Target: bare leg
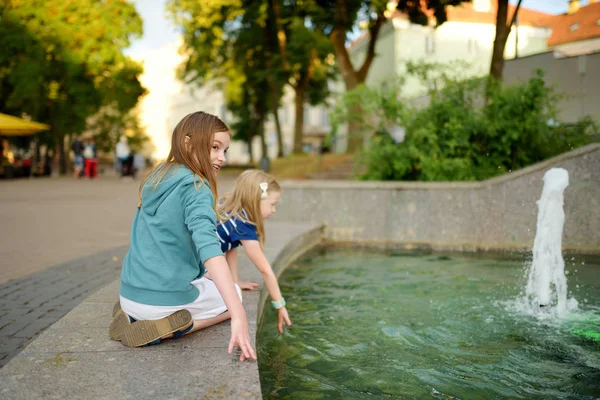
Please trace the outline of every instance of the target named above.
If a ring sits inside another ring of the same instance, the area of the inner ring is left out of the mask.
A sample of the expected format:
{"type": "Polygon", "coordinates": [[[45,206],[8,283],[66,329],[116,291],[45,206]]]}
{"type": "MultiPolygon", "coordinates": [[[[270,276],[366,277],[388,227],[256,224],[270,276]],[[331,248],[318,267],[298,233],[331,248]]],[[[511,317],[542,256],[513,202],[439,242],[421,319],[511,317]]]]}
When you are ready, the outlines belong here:
{"type": "MultiPolygon", "coordinates": [[[[193,320],[193,328],[184,335],[184,336],[193,332],[215,325],[225,321],[231,318],[230,313],[227,311],[217,316],[212,318],[199,320],[193,320]]],[[[160,339],[168,339],[174,336],[173,334],[168,334],[160,339]]]]}
{"type": "Polygon", "coordinates": [[[212,318],[200,320],[193,320],[194,327],[188,332],[188,334],[220,323],[225,321],[231,318],[229,311],[227,311],[217,316],[212,318]]]}

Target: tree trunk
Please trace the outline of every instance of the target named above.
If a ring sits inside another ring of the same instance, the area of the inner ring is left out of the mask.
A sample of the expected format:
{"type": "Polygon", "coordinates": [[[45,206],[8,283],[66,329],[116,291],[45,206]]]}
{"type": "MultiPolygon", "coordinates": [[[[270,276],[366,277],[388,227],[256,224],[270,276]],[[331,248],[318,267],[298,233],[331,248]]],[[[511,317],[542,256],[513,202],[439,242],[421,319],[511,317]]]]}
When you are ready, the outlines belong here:
{"type": "Polygon", "coordinates": [[[67,172],[67,160],[65,146],[65,140],[68,136],[60,133],[59,138],[57,145],[58,149],[57,148],[58,155],[59,167],[59,171],[60,175],[65,175],[67,172]]]}
{"type": "MultiPolygon", "coordinates": [[[[346,7],[346,0],[337,0],[336,5],[336,17],[341,24],[334,28],[329,36],[336,53],[336,62],[340,68],[345,85],[347,91],[351,91],[359,85],[365,82],[371,65],[375,56],[375,47],[379,32],[386,19],[383,15],[378,15],[376,19],[369,29],[370,36],[364,61],[360,68],[355,69],[351,61],[350,56],[346,47],[346,33],[343,22],[344,14],[346,7]]],[[[352,153],[362,149],[363,143],[362,128],[360,122],[354,122],[348,123],[348,141],[347,152],[352,153]]],[[[362,108],[357,106],[350,111],[353,113],[362,113],[362,108]]]]}
{"type": "Polygon", "coordinates": [[[54,161],[56,153],[56,148],[52,146],[48,145],[47,144],[46,149],[44,161],[43,172],[44,175],[51,175],[52,173],[52,169],[55,168],[54,161]]]}
{"type": "MultiPolygon", "coordinates": [[[[252,118],[255,128],[255,134],[260,137],[261,145],[261,157],[268,157],[268,151],[266,142],[265,137],[265,131],[264,126],[265,120],[268,110],[266,102],[262,99],[253,104],[252,109],[253,109],[252,118]]],[[[264,86],[262,93],[266,92],[268,89],[264,86]]]]}
{"type": "Polygon", "coordinates": [[[257,124],[258,126],[258,133],[260,137],[261,143],[261,158],[268,158],[268,150],[265,135],[264,122],[266,114],[264,111],[258,116],[257,124]]]}
{"type": "Polygon", "coordinates": [[[304,103],[305,91],[304,87],[300,86],[294,86],[295,94],[295,112],[294,135],[294,141],[293,154],[301,154],[303,151],[303,141],[304,119],[304,103]]]}
{"type": "Polygon", "coordinates": [[[253,139],[255,135],[256,131],[256,129],[252,123],[251,125],[247,132],[247,142],[246,142],[248,147],[249,161],[250,164],[254,164],[253,149],[252,142],[253,144],[253,139]]]}
{"type": "Polygon", "coordinates": [[[522,0],[517,3],[514,14],[512,16],[511,20],[507,24],[508,16],[508,0],[498,0],[498,6],[496,20],[496,33],[494,41],[490,71],[490,76],[498,80],[502,79],[505,60],[504,57],[504,53],[507,40],[517,16],[522,0]]]}
{"type": "MultiPolygon", "coordinates": [[[[348,124],[347,141],[348,139],[347,148],[347,153],[354,153],[358,151],[363,147],[364,139],[364,135],[363,128],[362,124],[358,121],[350,121],[348,124]]],[[[359,115],[363,112],[361,105],[355,105],[350,111],[351,114],[355,115],[359,115]]]]}
{"type": "Polygon", "coordinates": [[[278,149],[277,157],[280,158],[284,156],[283,142],[280,121],[278,115],[278,91],[273,85],[271,91],[272,95],[271,108],[271,112],[273,116],[275,124],[277,137],[278,149]]]}
{"type": "Polygon", "coordinates": [[[351,62],[350,57],[347,51],[345,41],[345,30],[335,28],[330,35],[330,39],[336,52],[336,60],[337,64],[340,68],[347,92],[353,89],[358,85],[358,73],[354,68],[351,62]]]}
{"type": "Polygon", "coordinates": [[[279,158],[284,157],[284,150],[282,134],[280,122],[278,116],[278,109],[274,109],[274,119],[276,127],[276,133],[277,137],[278,149],[277,157],[279,158]]]}
{"type": "Polygon", "coordinates": [[[40,139],[36,137],[35,141],[34,154],[34,160],[32,164],[32,169],[34,172],[37,171],[38,167],[40,166],[41,160],[40,139]]]}
{"type": "Polygon", "coordinates": [[[249,162],[250,164],[254,164],[254,160],[252,148],[252,139],[253,139],[252,137],[248,139],[247,146],[248,146],[249,162]]]}

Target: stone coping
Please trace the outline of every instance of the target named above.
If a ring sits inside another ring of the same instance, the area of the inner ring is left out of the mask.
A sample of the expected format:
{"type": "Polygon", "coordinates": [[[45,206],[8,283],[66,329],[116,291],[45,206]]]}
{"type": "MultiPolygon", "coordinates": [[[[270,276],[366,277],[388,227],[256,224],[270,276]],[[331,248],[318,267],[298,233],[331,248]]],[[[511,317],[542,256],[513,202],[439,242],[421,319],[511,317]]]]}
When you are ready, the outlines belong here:
{"type": "Polygon", "coordinates": [[[359,181],[337,180],[282,180],[280,182],[284,188],[302,189],[321,189],[334,190],[338,189],[369,190],[388,190],[392,189],[403,190],[442,190],[483,189],[489,186],[510,181],[522,176],[545,170],[559,163],[572,159],[600,150],[600,143],[594,143],[537,163],[525,168],[482,181],[472,182],[463,181],[449,182],[396,181],[359,181]]]}
{"type": "MultiPolygon", "coordinates": [[[[0,371],[0,397],[4,399],[80,399],[84,398],[105,399],[169,398],[262,399],[257,362],[238,362],[239,353],[231,355],[226,352],[230,337],[230,323],[226,322],[173,341],[168,340],[158,345],[145,348],[128,348],[108,338],[108,327],[111,321],[112,308],[118,296],[118,280],[95,293],[44,332],[0,371]]],[[[317,224],[268,222],[266,226],[267,234],[266,254],[278,275],[300,255],[321,243],[323,228],[317,224]]],[[[244,292],[244,304],[248,316],[251,338],[255,342],[258,316],[267,293],[255,292],[244,292]]],[[[239,265],[241,279],[262,282],[260,274],[244,254],[240,254],[239,265]]]]}

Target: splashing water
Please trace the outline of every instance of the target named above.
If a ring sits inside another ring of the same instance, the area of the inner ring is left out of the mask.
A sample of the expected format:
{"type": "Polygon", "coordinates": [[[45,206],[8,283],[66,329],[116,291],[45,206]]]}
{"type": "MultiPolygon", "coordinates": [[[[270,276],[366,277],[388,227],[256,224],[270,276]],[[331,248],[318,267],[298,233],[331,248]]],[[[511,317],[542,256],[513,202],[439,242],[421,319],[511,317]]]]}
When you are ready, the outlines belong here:
{"type": "Polygon", "coordinates": [[[564,200],[563,192],[569,183],[568,173],[565,169],[553,168],[546,172],[543,179],[544,183],[541,198],[537,203],[539,208],[536,233],[533,250],[533,260],[529,272],[528,281],[525,292],[525,311],[542,316],[555,316],[560,317],[577,308],[577,301],[573,299],[567,299],[567,281],[564,271],[564,260],[561,253],[564,218],[563,204],[564,200]]]}

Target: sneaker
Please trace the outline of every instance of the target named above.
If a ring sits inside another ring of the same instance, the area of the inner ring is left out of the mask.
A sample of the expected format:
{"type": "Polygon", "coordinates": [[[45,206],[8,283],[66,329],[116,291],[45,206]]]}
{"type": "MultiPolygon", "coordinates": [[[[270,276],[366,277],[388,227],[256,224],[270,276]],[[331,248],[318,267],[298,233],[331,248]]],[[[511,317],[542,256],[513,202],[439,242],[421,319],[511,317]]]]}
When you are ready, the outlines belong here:
{"type": "Polygon", "coordinates": [[[125,328],[129,326],[133,322],[129,316],[125,313],[121,309],[119,301],[118,300],[113,309],[113,318],[109,328],[109,335],[112,340],[119,340],[125,328]]]}
{"type": "Polygon", "coordinates": [[[117,312],[122,311],[120,305],[120,300],[117,300],[117,301],[113,307],[112,315],[113,317],[114,318],[117,313],[117,312]]]}
{"type": "Polygon", "coordinates": [[[159,343],[161,338],[169,334],[173,333],[175,337],[181,336],[180,331],[188,329],[193,323],[192,317],[189,311],[184,309],[176,312],[164,318],[157,320],[138,320],[125,326],[120,336],[121,341],[125,346],[132,347],[138,347],[150,344],[159,343]]]}

